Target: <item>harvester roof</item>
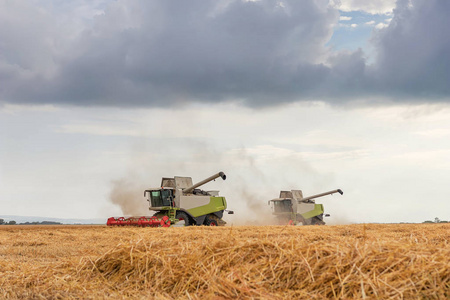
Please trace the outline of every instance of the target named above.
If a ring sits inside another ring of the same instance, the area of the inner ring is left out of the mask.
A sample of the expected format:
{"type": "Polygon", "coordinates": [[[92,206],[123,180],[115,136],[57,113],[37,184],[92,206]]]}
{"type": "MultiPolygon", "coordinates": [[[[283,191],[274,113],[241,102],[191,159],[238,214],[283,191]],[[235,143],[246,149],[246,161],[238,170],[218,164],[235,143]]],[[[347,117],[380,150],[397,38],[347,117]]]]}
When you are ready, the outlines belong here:
{"type": "Polygon", "coordinates": [[[275,198],[268,201],[279,201],[288,200],[292,200],[292,198],[275,198]]]}
{"type": "Polygon", "coordinates": [[[175,188],[171,187],[154,187],[146,189],[149,190],[159,190],[168,189],[172,190],[175,188]]]}

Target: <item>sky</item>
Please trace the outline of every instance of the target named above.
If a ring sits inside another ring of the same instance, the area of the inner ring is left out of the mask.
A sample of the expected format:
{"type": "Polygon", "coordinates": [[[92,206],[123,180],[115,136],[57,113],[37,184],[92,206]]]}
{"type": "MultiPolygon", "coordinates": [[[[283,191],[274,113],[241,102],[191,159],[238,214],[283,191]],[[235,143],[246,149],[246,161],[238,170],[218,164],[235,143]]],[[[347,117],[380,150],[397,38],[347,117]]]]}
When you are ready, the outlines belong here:
{"type": "Polygon", "coordinates": [[[105,218],[124,214],[149,215],[143,189],[159,186],[161,177],[192,176],[194,183],[220,171],[226,172],[227,180],[208,183],[204,189],[219,189],[235,214],[224,217],[231,224],[262,224],[271,217],[267,200],[279,197],[280,190],[301,189],[306,196],[340,188],[345,194],[324,197],[316,202],[324,204],[329,224],[404,222],[421,222],[435,219],[450,220],[450,69],[449,2],[437,0],[245,1],[241,0],[145,1],[134,0],[18,1],[0,0],[0,215],[20,215],[67,218],[105,218]]]}

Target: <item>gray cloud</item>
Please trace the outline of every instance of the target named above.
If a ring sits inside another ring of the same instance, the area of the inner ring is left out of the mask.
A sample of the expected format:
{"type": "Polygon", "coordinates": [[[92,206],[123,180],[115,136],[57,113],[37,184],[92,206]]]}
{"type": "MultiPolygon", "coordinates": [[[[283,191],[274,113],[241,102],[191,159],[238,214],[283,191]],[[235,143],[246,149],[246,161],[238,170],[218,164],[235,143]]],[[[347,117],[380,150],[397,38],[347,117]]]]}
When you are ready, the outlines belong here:
{"type": "Polygon", "coordinates": [[[395,15],[389,27],[382,30],[374,37],[378,55],[377,62],[373,67],[373,71],[374,93],[380,93],[384,90],[391,95],[412,98],[450,98],[450,36],[448,32],[450,21],[448,17],[450,10],[450,2],[437,0],[426,1],[420,0],[399,0],[394,11],[395,15]]]}
{"type": "Polygon", "coordinates": [[[251,106],[262,106],[295,101],[317,99],[333,102],[370,96],[389,98],[420,98],[431,96],[438,100],[447,99],[450,94],[448,86],[450,70],[448,24],[449,4],[444,1],[414,0],[411,7],[406,0],[398,2],[393,21],[390,26],[378,32],[374,38],[378,56],[374,65],[367,65],[363,51],[333,53],[325,45],[333,33],[333,26],[339,21],[339,12],[325,1],[242,1],[238,0],[216,1],[134,1],[96,2],[89,13],[85,8],[85,1],[78,2],[79,11],[64,7],[56,1],[52,7],[4,1],[0,1],[0,41],[0,101],[12,103],[48,103],[81,105],[136,106],[164,106],[193,101],[216,101],[239,100],[251,106]],[[100,7],[105,11],[93,17],[100,7]]]}

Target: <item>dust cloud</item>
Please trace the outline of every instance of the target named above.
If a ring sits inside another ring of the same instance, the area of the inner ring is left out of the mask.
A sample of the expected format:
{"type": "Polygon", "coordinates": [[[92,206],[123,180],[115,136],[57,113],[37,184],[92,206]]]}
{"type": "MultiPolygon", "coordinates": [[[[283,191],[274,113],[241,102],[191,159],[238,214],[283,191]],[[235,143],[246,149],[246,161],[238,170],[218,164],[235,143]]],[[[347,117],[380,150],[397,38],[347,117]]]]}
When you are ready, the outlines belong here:
{"type": "Polygon", "coordinates": [[[250,191],[242,188],[238,190],[238,194],[244,205],[240,207],[238,211],[235,212],[235,217],[233,221],[233,225],[274,225],[278,224],[271,212],[270,206],[267,204],[268,200],[266,196],[256,195],[250,191]]]}
{"type": "Polygon", "coordinates": [[[129,179],[123,179],[116,180],[112,181],[112,189],[110,193],[110,202],[120,207],[121,211],[124,216],[141,216],[149,214],[148,205],[143,195],[145,188],[133,182],[129,179]]]}
{"type": "Polygon", "coordinates": [[[353,224],[355,223],[348,218],[344,216],[335,216],[337,217],[332,216],[328,218],[324,218],[324,222],[325,221],[327,225],[348,225],[353,224]]]}

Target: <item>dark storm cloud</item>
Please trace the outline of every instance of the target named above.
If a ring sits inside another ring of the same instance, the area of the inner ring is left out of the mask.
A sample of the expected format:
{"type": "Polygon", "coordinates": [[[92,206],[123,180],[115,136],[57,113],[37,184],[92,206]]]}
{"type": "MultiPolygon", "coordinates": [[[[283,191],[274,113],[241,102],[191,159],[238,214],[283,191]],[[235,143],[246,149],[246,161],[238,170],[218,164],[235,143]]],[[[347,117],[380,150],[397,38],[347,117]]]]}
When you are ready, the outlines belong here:
{"type": "Polygon", "coordinates": [[[325,47],[339,18],[339,12],[325,1],[314,0],[296,1],[215,1],[196,0],[190,1],[118,1],[106,3],[104,13],[93,18],[70,15],[67,8],[63,11],[48,8],[0,1],[0,66],[0,101],[14,103],[62,103],[80,105],[163,106],[190,101],[212,101],[241,100],[252,106],[261,106],[284,102],[314,99],[338,101],[369,96],[394,97],[420,97],[431,95],[439,99],[448,97],[449,67],[448,46],[450,40],[447,33],[449,5],[446,1],[412,1],[412,6],[405,1],[399,1],[391,26],[378,33],[376,40],[378,59],[374,65],[368,66],[362,51],[333,53],[325,47]]]}
{"type": "Polygon", "coordinates": [[[376,90],[373,91],[380,94],[384,91],[394,96],[425,98],[450,97],[450,36],[449,32],[450,26],[450,1],[434,0],[399,0],[394,11],[395,15],[389,27],[379,32],[374,38],[377,48],[378,58],[372,74],[376,90]]]}

